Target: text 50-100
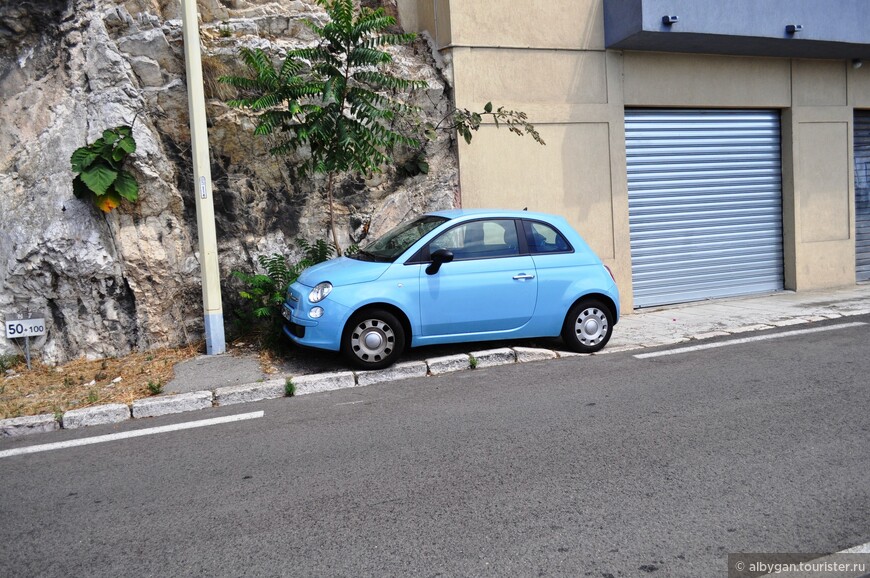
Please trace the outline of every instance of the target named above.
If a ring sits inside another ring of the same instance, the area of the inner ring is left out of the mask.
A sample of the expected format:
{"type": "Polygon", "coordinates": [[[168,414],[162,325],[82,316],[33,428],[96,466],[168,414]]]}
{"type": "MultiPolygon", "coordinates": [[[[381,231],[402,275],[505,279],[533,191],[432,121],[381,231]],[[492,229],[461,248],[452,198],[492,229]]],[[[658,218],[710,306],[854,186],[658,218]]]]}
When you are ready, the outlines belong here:
{"type": "Polygon", "coordinates": [[[39,319],[14,320],[5,322],[6,338],[15,338],[41,336],[45,334],[45,320],[41,318],[39,319]]]}

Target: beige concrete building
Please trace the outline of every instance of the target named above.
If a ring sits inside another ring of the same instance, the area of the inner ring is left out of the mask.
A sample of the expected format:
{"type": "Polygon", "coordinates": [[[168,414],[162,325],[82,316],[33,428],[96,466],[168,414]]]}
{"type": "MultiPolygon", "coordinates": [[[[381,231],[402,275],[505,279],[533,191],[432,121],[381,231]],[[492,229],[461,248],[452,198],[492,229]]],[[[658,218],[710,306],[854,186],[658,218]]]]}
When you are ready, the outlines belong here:
{"type": "Polygon", "coordinates": [[[866,188],[870,169],[870,117],[861,109],[870,110],[870,58],[870,3],[859,0],[773,0],[769,2],[694,0],[398,0],[400,19],[406,29],[428,32],[452,75],[456,107],[481,110],[486,102],[526,112],[547,143],[546,147],[487,125],[459,148],[461,200],[463,207],[527,208],[566,215],[618,277],[624,313],[636,307],[786,289],[799,291],[849,285],[870,277],[860,261],[870,258],[870,230],[862,231],[862,220],[870,211],[866,188]]]}

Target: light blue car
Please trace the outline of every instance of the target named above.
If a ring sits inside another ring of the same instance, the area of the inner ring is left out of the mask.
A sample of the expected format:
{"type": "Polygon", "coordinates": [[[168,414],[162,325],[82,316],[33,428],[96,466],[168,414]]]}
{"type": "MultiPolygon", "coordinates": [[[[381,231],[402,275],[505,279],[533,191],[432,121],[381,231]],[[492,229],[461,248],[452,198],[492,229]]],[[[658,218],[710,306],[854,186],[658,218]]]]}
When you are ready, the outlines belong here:
{"type": "Polygon", "coordinates": [[[605,347],[619,316],[619,296],[613,275],[563,217],[522,211],[450,210],[427,214],[395,228],[351,256],[331,260],[309,268],[289,287],[283,309],[285,333],[298,345],[342,352],[353,365],[365,369],[381,369],[395,362],[407,346],[542,337],[562,337],[568,349],[589,354],[605,347]]]}

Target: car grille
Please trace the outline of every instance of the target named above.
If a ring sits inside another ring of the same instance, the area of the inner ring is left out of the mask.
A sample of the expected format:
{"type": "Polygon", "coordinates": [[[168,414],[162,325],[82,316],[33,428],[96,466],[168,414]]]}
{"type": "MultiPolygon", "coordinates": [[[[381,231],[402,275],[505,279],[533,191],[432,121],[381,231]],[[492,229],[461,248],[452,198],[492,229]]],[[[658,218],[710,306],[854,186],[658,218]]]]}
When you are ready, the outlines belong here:
{"type": "Polygon", "coordinates": [[[288,331],[293,335],[300,339],[305,337],[305,327],[288,321],[284,323],[288,331]]]}

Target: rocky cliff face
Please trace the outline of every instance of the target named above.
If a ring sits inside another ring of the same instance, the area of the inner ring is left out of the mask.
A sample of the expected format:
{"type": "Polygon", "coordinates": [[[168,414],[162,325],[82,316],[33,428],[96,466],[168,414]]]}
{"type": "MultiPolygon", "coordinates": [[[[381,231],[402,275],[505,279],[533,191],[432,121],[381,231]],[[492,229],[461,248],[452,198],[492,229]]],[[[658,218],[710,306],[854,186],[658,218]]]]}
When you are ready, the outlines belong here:
{"type": "MultiPolygon", "coordinates": [[[[96,357],[120,355],[130,351],[195,342],[202,338],[202,309],[179,0],[45,0],[37,4],[0,0],[0,169],[0,318],[46,317],[48,334],[33,343],[47,362],[58,362],[79,356],[96,357]],[[69,157],[76,148],[96,139],[104,129],[133,122],[137,148],[131,167],[140,185],[140,201],[104,214],[72,195],[69,157]]],[[[212,170],[225,316],[229,327],[237,289],[229,273],[235,269],[252,271],[257,254],[288,253],[295,237],[328,238],[321,181],[298,178],[294,159],[270,157],[266,140],[252,136],[253,119],[224,105],[226,87],[215,80],[223,74],[239,72],[236,56],[239,45],[279,48],[310,43],[315,39],[303,20],[325,17],[313,0],[199,0],[212,170]]],[[[455,205],[457,166],[448,136],[428,144],[429,174],[403,179],[392,170],[367,181],[347,175],[341,185],[339,229],[346,245],[377,234],[412,214],[455,205]]],[[[443,116],[448,108],[445,84],[423,40],[395,52],[396,67],[403,75],[427,80],[430,88],[415,95],[415,103],[433,118],[443,116]]],[[[0,353],[16,353],[20,345],[0,336],[0,353]]]]}

